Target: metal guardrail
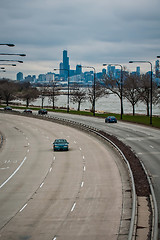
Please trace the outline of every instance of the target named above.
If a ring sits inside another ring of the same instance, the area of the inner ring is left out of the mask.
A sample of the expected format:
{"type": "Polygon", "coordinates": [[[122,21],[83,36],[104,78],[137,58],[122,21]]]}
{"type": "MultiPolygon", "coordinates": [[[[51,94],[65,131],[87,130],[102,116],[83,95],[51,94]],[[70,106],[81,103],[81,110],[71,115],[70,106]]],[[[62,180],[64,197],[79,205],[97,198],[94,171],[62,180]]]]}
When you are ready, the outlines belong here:
{"type": "Polygon", "coordinates": [[[153,187],[151,180],[145,167],[142,161],[141,160],[141,164],[144,170],[148,180],[151,192],[152,198],[154,209],[153,208],[154,212],[152,220],[153,221],[152,228],[152,238],[150,239],[154,240],[158,240],[158,210],[157,203],[153,187]]]}

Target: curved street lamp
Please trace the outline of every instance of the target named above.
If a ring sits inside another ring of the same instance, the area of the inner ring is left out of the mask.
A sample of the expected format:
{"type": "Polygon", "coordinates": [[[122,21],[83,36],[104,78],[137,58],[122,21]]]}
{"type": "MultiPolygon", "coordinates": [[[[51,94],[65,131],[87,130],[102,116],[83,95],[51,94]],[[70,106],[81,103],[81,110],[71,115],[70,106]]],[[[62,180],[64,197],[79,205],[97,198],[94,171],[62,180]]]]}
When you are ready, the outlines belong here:
{"type": "Polygon", "coordinates": [[[108,66],[106,65],[113,66],[120,66],[121,68],[121,86],[120,93],[121,107],[121,118],[122,120],[123,112],[123,68],[121,64],[103,64],[103,66],[108,66]]]}
{"type": "Polygon", "coordinates": [[[5,65],[10,66],[16,66],[16,64],[0,64],[2,66],[7,66],[5,65]]]}
{"type": "Polygon", "coordinates": [[[69,113],[69,69],[59,69],[55,68],[54,71],[59,70],[63,70],[68,72],[68,92],[67,97],[68,95],[67,100],[67,113],[69,113]]]}
{"type": "Polygon", "coordinates": [[[149,61],[129,61],[129,63],[149,63],[151,67],[151,74],[150,79],[151,77],[150,88],[150,123],[152,126],[152,84],[153,86],[152,81],[152,63],[149,61]]]}
{"type": "Polygon", "coordinates": [[[1,45],[5,45],[10,47],[14,47],[16,45],[12,44],[7,44],[9,43],[5,44],[7,43],[3,44],[0,44],[1,45]]]}
{"type": "Polygon", "coordinates": [[[93,89],[93,116],[95,116],[95,97],[96,99],[95,92],[96,81],[95,78],[96,72],[95,67],[91,66],[86,66],[78,65],[78,67],[85,68],[90,68],[94,70],[94,76],[93,89]]]}
{"type": "Polygon", "coordinates": [[[6,62],[10,61],[8,62],[14,62],[23,63],[23,61],[17,60],[0,60],[1,61],[8,61],[6,62]]]}
{"type": "Polygon", "coordinates": [[[25,57],[27,55],[25,54],[12,54],[8,53],[10,54],[6,53],[0,53],[0,55],[12,55],[25,57]]]}

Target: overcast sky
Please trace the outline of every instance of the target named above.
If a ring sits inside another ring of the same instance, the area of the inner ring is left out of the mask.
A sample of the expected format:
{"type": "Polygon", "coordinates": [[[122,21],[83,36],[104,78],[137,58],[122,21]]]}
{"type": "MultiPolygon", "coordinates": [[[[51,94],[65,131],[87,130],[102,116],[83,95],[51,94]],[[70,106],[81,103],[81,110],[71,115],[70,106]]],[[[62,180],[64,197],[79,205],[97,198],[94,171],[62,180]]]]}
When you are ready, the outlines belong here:
{"type": "MultiPolygon", "coordinates": [[[[6,73],[0,73],[2,77],[16,78],[16,73],[20,71],[24,73],[24,77],[29,74],[38,76],[41,73],[53,72],[53,68],[58,68],[61,60],[62,62],[62,51],[67,49],[70,60],[71,69],[75,69],[76,64],[86,65],[95,67],[97,72],[102,70],[102,63],[118,63],[127,66],[128,70],[135,70],[137,64],[128,64],[129,60],[146,60],[150,61],[154,64],[157,55],[160,55],[160,0],[64,0],[0,0],[0,43],[14,43],[16,46],[12,48],[5,46],[0,46],[0,53],[25,53],[27,56],[23,58],[10,56],[6,57],[0,55],[0,59],[9,59],[24,60],[23,64],[17,63],[17,67],[6,67],[6,73]]],[[[141,68],[145,66],[145,70],[150,70],[150,64],[140,64],[141,68]]]]}

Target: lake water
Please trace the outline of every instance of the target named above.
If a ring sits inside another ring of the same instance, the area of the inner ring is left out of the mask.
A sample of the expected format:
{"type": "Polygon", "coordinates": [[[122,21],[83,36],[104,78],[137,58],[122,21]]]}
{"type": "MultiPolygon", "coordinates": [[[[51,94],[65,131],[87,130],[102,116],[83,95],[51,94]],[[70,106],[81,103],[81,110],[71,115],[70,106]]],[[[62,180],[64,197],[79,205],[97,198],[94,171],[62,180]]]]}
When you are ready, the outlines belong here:
{"type": "MultiPolygon", "coordinates": [[[[116,96],[117,95],[111,94],[107,97],[103,97],[100,99],[96,101],[96,105],[95,107],[96,111],[119,113],[120,113],[120,99],[116,96]]],[[[55,106],[67,108],[67,95],[61,95],[59,96],[58,96],[56,101],[55,102],[55,106]]],[[[146,106],[142,103],[138,103],[135,107],[135,113],[140,114],[145,114],[146,116],[146,106]]],[[[124,113],[131,113],[132,115],[132,105],[125,99],[123,99],[123,103],[124,113]]],[[[91,103],[88,101],[87,101],[83,103],[82,102],[80,110],[91,109],[91,103]]],[[[153,111],[153,115],[160,115],[160,105],[153,105],[152,107],[153,111]]],[[[44,108],[48,106],[52,106],[52,103],[50,102],[48,97],[45,97],[44,102],[43,104],[44,108]]],[[[42,105],[42,101],[40,98],[30,104],[31,105],[33,105],[41,107],[42,105]]],[[[70,100],[70,108],[77,110],[78,105],[77,104],[73,104],[70,100]]],[[[24,104],[26,103],[24,102],[23,102],[24,104]]]]}

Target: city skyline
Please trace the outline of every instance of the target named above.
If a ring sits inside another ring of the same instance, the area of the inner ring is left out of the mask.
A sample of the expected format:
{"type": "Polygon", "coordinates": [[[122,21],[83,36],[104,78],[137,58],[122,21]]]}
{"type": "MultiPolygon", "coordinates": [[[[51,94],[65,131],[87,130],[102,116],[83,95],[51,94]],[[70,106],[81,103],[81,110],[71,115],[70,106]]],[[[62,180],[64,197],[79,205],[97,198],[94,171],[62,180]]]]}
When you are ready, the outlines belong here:
{"type": "MultiPolygon", "coordinates": [[[[16,76],[16,80],[21,81],[27,81],[33,84],[38,84],[36,83],[45,84],[49,84],[55,81],[63,82],[66,86],[68,77],[70,78],[70,82],[75,83],[75,82],[79,83],[92,85],[93,81],[93,76],[94,72],[92,68],[88,69],[85,67],[83,68],[87,71],[82,71],[83,66],[77,64],[75,69],[71,69],[70,66],[70,58],[69,58],[67,50],[63,50],[62,56],[62,60],[59,64],[59,68],[55,69],[54,68],[54,72],[48,72],[44,74],[39,74],[37,78],[35,74],[31,76],[30,74],[24,77],[22,72],[18,72],[16,76]]],[[[119,66],[113,65],[105,65],[107,66],[103,66],[102,70],[99,72],[95,72],[96,74],[96,78],[100,80],[103,76],[103,74],[106,74],[111,75],[117,79],[121,77],[121,73],[120,64],[119,66]]],[[[158,80],[160,71],[159,70],[159,60],[155,60],[155,71],[153,71],[153,75],[157,82],[159,82],[159,80],[158,80]]],[[[134,74],[140,75],[141,74],[141,70],[140,66],[137,66],[135,70],[129,73],[134,74]]],[[[150,74],[150,71],[147,72],[150,74]]]]}
{"type": "MultiPolygon", "coordinates": [[[[1,24],[0,28],[1,32],[0,40],[1,44],[6,42],[16,44],[13,49],[1,46],[1,52],[15,53],[20,52],[27,54],[23,64],[19,64],[14,68],[6,67],[6,72],[3,76],[15,78],[17,72],[22,71],[25,75],[32,74],[37,75],[41,73],[52,72],[54,68],[59,68],[58,63],[60,62],[62,49],[66,49],[72,57],[70,66],[73,70],[77,64],[87,65],[95,67],[97,72],[101,69],[103,63],[119,63],[131,70],[135,69],[135,65],[129,65],[129,60],[147,60],[153,63],[156,59],[156,56],[160,54],[160,38],[159,25],[160,21],[159,8],[159,0],[144,0],[138,1],[116,0],[112,1],[102,0],[98,1],[84,0],[67,1],[47,0],[44,5],[44,0],[32,0],[25,1],[15,0],[14,2],[7,0],[2,0],[0,11],[1,24]]],[[[149,66],[145,64],[141,68],[145,71],[149,71],[149,66]]]]}

